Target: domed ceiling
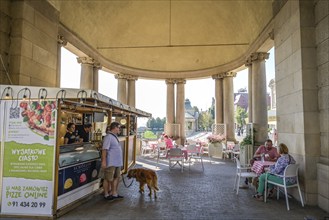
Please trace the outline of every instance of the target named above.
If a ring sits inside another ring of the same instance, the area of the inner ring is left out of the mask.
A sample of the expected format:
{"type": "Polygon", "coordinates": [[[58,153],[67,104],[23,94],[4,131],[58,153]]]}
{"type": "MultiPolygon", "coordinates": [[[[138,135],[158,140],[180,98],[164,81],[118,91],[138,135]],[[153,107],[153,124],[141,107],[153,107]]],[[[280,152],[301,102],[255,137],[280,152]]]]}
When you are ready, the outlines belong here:
{"type": "Polygon", "coordinates": [[[272,1],[220,0],[216,1],[194,0],[189,1],[179,0],[123,0],[119,1],[107,0],[91,0],[59,1],[53,0],[60,12],[60,23],[80,39],[96,50],[99,55],[107,60],[109,64],[101,64],[108,68],[123,72],[149,78],[192,78],[209,76],[217,71],[235,67],[237,60],[244,60],[250,47],[272,18],[272,1]]]}

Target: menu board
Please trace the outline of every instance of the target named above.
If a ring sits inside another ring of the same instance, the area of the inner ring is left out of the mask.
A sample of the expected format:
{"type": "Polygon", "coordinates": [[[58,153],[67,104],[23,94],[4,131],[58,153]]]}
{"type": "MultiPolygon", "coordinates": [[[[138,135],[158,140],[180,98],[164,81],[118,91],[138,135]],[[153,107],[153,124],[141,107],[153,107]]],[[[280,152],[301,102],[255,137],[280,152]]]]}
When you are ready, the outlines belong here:
{"type": "Polygon", "coordinates": [[[55,149],[55,133],[57,112],[56,107],[56,101],[15,101],[9,105],[8,101],[3,107],[4,115],[3,121],[4,125],[3,148],[3,179],[2,190],[1,213],[6,214],[43,215],[52,215],[54,188],[54,171],[55,149]]]}

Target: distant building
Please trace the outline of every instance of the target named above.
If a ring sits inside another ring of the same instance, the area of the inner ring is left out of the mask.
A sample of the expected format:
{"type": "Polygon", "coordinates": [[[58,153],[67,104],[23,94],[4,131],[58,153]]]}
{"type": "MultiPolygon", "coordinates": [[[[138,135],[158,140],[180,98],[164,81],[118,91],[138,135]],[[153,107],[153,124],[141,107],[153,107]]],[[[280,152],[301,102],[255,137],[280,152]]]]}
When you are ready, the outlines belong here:
{"type": "Polygon", "coordinates": [[[199,114],[191,105],[191,103],[189,99],[185,99],[185,130],[186,136],[188,136],[194,132],[197,131],[198,126],[198,122],[199,114]]]}
{"type": "MultiPolygon", "coordinates": [[[[235,93],[234,94],[234,102],[235,110],[237,106],[241,107],[242,108],[246,110],[244,111],[248,112],[249,108],[248,101],[248,92],[245,90],[243,90],[243,91],[235,93]]],[[[267,94],[267,108],[270,109],[271,109],[271,107],[272,103],[270,94],[267,94]]]]}

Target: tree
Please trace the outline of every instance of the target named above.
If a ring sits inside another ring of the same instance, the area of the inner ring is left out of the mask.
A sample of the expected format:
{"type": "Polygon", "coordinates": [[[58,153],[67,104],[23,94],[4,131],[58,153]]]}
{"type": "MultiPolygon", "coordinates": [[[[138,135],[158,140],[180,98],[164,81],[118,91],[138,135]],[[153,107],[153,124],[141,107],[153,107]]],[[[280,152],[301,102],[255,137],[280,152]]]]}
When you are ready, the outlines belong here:
{"type": "Polygon", "coordinates": [[[212,115],[210,111],[204,111],[202,112],[201,112],[198,120],[199,126],[199,128],[206,129],[204,130],[208,130],[210,129],[212,124],[214,123],[214,118],[213,120],[212,115]]]}
{"type": "Polygon", "coordinates": [[[162,118],[157,117],[156,119],[152,117],[153,118],[149,118],[146,124],[148,128],[150,128],[152,130],[163,130],[165,122],[166,122],[166,118],[160,119],[162,118]]]}
{"type": "Polygon", "coordinates": [[[246,123],[245,119],[248,117],[247,113],[244,108],[242,108],[239,106],[237,106],[235,114],[236,124],[237,122],[238,127],[240,127],[240,128],[244,126],[246,123]]]}

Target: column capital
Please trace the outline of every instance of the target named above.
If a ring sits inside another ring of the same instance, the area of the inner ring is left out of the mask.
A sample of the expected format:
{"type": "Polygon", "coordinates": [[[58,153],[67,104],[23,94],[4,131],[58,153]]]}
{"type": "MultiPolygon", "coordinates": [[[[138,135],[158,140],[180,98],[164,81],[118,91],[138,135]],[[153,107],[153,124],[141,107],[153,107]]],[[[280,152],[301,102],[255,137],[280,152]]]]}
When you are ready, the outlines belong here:
{"type": "Polygon", "coordinates": [[[67,44],[67,40],[63,37],[65,36],[57,35],[57,40],[58,44],[62,46],[66,46],[67,44]]]}
{"type": "Polygon", "coordinates": [[[138,80],[138,76],[128,75],[127,80],[132,81],[137,81],[138,80]]]}
{"type": "Polygon", "coordinates": [[[186,80],[184,79],[176,79],[175,82],[176,80],[176,84],[186,84],[186,80]]]}
{"type": "Polygon", "coordinates": [[[225,73],[221,73],[213,75],[212,76],[213,79],[222,79],[228,77],[236,77],[236,74],[238,73],[234,72],[223,72],[225,73]]]}
{"type": "Polygon", "coordinates": [[[127,74],[119,73],[117,74],[115,74],[115,78],[118,79],[124,79],[134,81],[135,81],[139,78],[136,76],[131,75],[127,74]]]}
{"type": "Polygon", "coordinates": [[[166,84],[186,84],[186,80],[184,79],[167,79],[165,80],[166,84]]]}
{"type": "Polygon", "coordinates": [[[88,64],[92,65],[96,62],[95,61],[93,58],[89,57],[78,57],[77,59],[78,63],[84,64],[88,64]]]}
{"type": "Polygon", "coordinates": [[[176,84],[175,79],[166,79],[165,82],[167,84],[175,84],[175,82],[176,84]]]}
{"type": "Polygon", "coordinates": [[[254,52],[256,53],[252,53],[248,59],[249,60],[250,58],[250,62],[259,61],[261,61],[269,58],[269,53],[261,52],[254,52]]]}
{"type": "Polygon", "coordinates": [[[102,69],[102,66],[98,61],[94,61],[93,67],[98,70],[102,69]]]}
{"type": "Polygon", "coordinates": [[[252,66],[252,61],[251,56],[249,56],[246,61],[245,64],[246,67],[248,67],[252,66]]]}
{"type": "Polygon", "coordinates": [[[128,77],[128,75],[126,74],[120,73],[118,73],[114,75],[115,77],[115,79],[127,79],[128,77]]]}

